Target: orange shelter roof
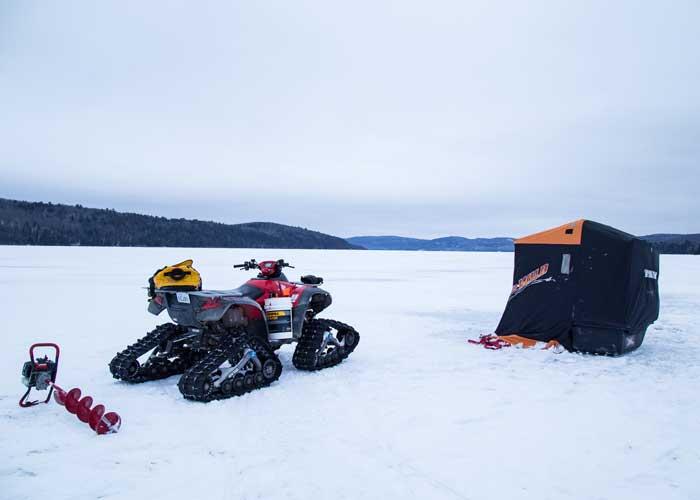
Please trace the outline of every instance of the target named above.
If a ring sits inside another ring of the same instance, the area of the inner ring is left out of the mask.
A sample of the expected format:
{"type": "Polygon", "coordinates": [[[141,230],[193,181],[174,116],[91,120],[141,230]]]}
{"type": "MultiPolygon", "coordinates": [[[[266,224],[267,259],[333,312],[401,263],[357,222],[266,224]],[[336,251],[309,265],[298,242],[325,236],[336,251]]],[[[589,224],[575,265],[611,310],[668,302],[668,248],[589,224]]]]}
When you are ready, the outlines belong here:
{"type": "Polygon", "coordinates": [[[551,229],[520,238],[515,240],[514,244],[541,244],[564,245],[580,245],[581,241],[584,218],[552,229],[551,229]]]}

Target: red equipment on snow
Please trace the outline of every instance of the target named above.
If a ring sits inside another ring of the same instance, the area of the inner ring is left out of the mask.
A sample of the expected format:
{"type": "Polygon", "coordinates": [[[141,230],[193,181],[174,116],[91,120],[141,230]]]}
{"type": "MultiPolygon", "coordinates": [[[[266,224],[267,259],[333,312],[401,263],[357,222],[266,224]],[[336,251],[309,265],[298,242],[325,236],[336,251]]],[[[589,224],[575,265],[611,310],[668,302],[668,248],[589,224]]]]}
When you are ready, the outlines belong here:
{"type": "Polygon", "coordinates": [[[508,342],[499,338],[498,336],[492,334],[480,335],[478,342],[477,340],[468,339],[468,342],[472,344],[483,345],[485,349],[496,350],[506,347],[512,345],[508,342]]]}
{"type": "Polygon", "coordinates": [[[19,407],[26,408],[43,403],[48,403],[53,392],[55,401],[60,405],[65,407],[68,412],[77,415],[78,419],[87,424],[98,434],[117,433],[121,425],[121,418],[116,412],[105,412],[105,407],[101,404],[92,407],[93,399],[90,395],[81,398],[81,389],[74,388],[67,392],[55,383],[56,379],[60,349],[56,343],[36,343],[29,348],[30,360],[25,363],[22,369],[22,381],[28,389],[19,401],[19,407]],[[26,401],[32,389],[39,390],[50,390],[45,400],[26,401]],[[55,356],[51,358],[46,354],[40,358],[34,355],[35,348],[52,348],[55,356]]]}
{"type": "Polygon", "coordinates": [[[480,336],[478,340],[467,339],[470,344],[482,345],[485,349],[498,350],[507,347],[513,346],[525,348],[532,348],[538,346],[545,350],[551,349],[557,353],[562,352],[561,345],[555,339],[545,343],[516,335],[506,335],[486,334],[480,336]]]}

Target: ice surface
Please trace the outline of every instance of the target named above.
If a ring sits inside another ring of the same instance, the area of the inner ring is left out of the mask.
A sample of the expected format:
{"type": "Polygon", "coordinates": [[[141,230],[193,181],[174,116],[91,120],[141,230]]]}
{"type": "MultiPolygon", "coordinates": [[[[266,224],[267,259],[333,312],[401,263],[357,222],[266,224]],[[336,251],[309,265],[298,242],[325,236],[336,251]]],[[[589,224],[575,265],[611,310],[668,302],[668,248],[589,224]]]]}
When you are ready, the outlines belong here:
{"type": "Polygon", "coordinates": [[[494,330],[511,287],[513,254],[338,251],[0,247],[0,284],[3,316],[0,360],[0,499],[155,499],[533,499],[700,499],[700,257],[663,255],[660,280],[662,304],[660,319],[650,330],[642,348],[623,358],[611,358],[510,349],[492,352],[466,343],[466,338],[494,330]],[[284,258],[296,266],[289,278],[311,273],[322,276],[335,301],[324,316],[354,324],[363,337],[357,350],[340,366],[317,373],[300,373],[291,366],[292,347],[282,348],[283,375],[273,386],[232,400],[201,404],[182,400],[174,378],[133,386],[113,380],[106,366],[115,353],[167,318],[150,316],[145,310],[145,280],[156,268],[191,257],[202,274],[206,288],[229,288],[239,285],[250,274],[232,270],[231,265],[249,259],[284,258]],[[20,371],[29,343],[56,340],[63,349],[58,381],[67,388],[77,386],[123,416],[124,424],[119,435],[97,436],[55,403],[24,410],[16,406],[22,391],[20,371]]]}

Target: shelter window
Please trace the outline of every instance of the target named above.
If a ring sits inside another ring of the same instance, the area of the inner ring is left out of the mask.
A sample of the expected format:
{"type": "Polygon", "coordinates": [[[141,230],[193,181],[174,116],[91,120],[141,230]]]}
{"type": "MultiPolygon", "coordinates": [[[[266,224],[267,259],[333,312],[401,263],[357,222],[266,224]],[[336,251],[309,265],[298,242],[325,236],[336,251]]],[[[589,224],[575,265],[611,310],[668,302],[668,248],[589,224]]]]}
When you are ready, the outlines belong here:
{"type": "Polygon", "coordinates": [[[566,253],[568,254],[562,254],[561,274],[570,274],[570,272],[571,254],[566,253]]]}

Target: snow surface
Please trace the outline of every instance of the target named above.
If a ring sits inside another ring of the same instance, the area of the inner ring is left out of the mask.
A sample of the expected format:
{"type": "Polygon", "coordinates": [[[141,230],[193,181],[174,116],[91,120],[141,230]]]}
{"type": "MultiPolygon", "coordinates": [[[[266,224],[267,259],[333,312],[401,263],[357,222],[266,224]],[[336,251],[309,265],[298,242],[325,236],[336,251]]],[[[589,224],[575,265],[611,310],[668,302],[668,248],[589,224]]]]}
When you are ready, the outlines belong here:
{"type": "Polygon", "coordinates": [[[0,247],[3,347],[0,352],[0,499],[164,498],[169,499],[696,499],[700,498],[700,286],[700,257],[663,255],[661,273],[662,315],[639,350],[621,359],[510,348],[493,352],[466,343],[465,339],[494,330],[511,286],[513,254],[268,250],[0,247]],[[134,386],[113,380],[106,366],[115,353],[167,318],[150,316],[145,310],[145,280],[157,267],[193,257],[207,288],[233,288],[248,276],[230,266],[249,258],[284,258],[296,265],[289,278],[308,273],[323,275],[335,301],[325,315],[356,325],[362,336],[358,349],[340,366],[315,374],[294,370],[290,345],[280,351],[285,372],[274,386],[231,400],[202,404],[182,400],[174,378],[134,386]],[[21,393],[20,370],[30,343],[55,340],[63,347],[58,382],[67,388],[77,386],[124,417],[120,434],[100,437],[55,403],[22,410],[16,406],[21,393]]]}

